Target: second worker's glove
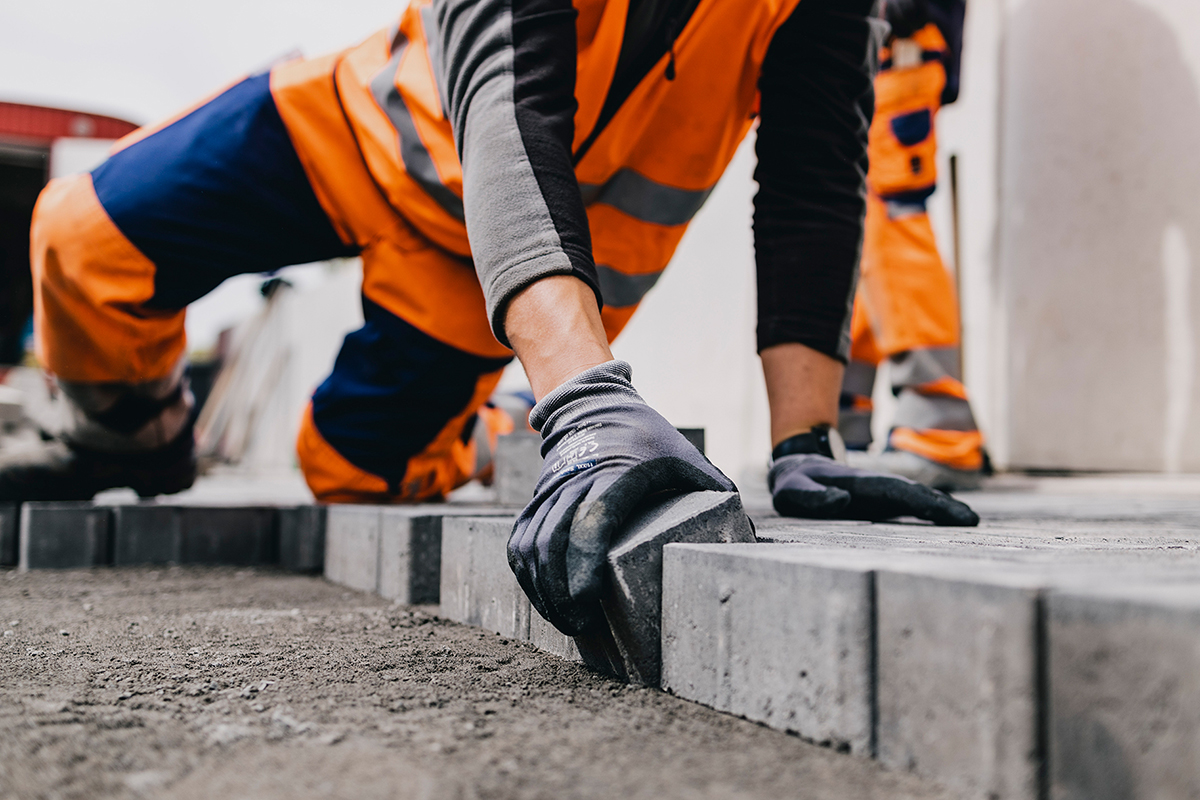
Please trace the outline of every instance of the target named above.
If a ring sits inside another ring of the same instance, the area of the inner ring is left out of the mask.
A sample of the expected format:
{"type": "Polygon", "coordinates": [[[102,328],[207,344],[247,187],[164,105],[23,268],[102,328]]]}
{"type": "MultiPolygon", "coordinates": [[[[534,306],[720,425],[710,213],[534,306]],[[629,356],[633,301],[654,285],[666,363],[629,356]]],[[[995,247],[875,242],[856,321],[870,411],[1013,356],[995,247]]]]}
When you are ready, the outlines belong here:
{"type": "Polygon", "coordinates": [[[784,441],[773,450],[768,482],[776,511],[783,516],[823,519],[850,519],[880,521],[902,516],[913,516],[943,525],[972,527],[978,524],[980,518],[967,505],[942,492],[899,476],[856,469],[841,463],[834,455],[840,456],[840,439],[835,429],[823,425],[784,441]]]}
{"type": "Polygon", "coordinates": [[[508,544],[508,562],[534,607],[561,632],[575,636],[603,622],[600,598],[607,555],[612,540],[631,511],[650,495],[699,491],[736,491],[735,486],[672,426],[639,396],[631,384],[631,366],[624,361],[609,361],[575,376],[544,397],[530,413],[530,425],[542,434],[543,468],[532,500],[518,518],[508,544]]]}

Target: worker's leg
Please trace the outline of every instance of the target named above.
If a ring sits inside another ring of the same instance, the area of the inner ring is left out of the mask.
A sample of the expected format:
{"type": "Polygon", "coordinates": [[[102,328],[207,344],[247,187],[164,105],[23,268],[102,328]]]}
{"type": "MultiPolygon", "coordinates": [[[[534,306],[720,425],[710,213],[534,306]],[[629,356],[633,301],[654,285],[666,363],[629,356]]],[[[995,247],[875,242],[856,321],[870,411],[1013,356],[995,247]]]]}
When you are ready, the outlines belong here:
{"type": "Polygon", "coordinates": [[[339,237],[316,198],[273,101],[267,75],[247,79],[165,126],[136,133],[94,173],[51,182],[38,202],[31,234],[38,352],[44,366],[56,376],[72,408],[73,422],[50,448],[0,462],[0,498],[21,500],[89,497],[105,487],[131,486],[144,495],[180,490],[194,477],[190,394],[183,380],[184,307],[235,273],[262,271],[356,252],[339,237]]]}
{"type": "Polygon", "coordinates": [[[483,471],[498,434],[512,432],[509,415],[487,404],[510,357],[485,354],[494,346],[481,294],[469,265],[439,250],[402,224],[385,240],[364,251],[364,327],[347,335],[330,376],[317,389],[303,421],[297,447],[300,464],[313,494],[323,502],[417,502],[441,498],[483,471]],[[478,315],[482,340],[475,354],[439,339],[399,315],[420,298],[436,295],[450,313],[478,315]],[[444,272],[432,285],[428,277],[450,268],[463,269],[470,280],[453,287],[452,272],[444,272]]]}
{"type": "Polygon", "coordinates": [[[982,465],[982,436],[976,426],[959,372],[959,325],[955,287],[937,252],[936,241],[923,203],[888,202],[871,196],[868,207],[862,289],[879,353],[889,358],[892,387],[899,400],[888,448],[912,454],[957,472],[977,473],[982,465]]]}

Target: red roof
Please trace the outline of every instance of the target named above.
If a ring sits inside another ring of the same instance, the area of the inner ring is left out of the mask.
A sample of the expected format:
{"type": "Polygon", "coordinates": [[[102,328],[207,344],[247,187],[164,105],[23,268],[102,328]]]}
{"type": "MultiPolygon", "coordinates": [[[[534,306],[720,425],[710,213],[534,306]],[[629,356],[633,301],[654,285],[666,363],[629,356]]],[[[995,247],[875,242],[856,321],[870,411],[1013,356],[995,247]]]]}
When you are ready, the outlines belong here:
{"type": "Polygon", "coordinates": [[[36,140],[49,144],[52,140],[62,137],[89,137],[107,139],[117,139],[139,127],[133,123],[103,115],[15,103],[0,102],[0,135],[36,140]]]}

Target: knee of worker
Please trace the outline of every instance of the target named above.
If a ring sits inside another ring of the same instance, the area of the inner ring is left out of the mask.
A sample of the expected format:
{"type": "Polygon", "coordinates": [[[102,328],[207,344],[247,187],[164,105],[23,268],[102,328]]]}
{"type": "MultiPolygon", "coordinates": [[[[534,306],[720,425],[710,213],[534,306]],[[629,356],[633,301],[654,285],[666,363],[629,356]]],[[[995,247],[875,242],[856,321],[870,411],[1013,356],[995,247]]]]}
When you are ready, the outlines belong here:
{"type": "Polygon", "coordinates": [[[364,297],[365,326],[347,335],[330,376],[315,392],[298,441],[298,455],[308,483],[317,498],[327,502],[417,502],[439,498],[471,478],[476,468],[476,444],[472,438],[478,412],[494,389],[509,358],[487,358],[469,354],[437,340],[364,297]]]}
{"type": "Polygon", "coordinates": [[[76,382],[140,384],[170,376],[181,360],[185,343],[183,310],[147,311],[141,305],[153,295],[155,266],[113,225],[96,195],[90,175],[84,174],[52,181],[43,191],[35,208],[31,229],[31,263],[34,287],[35,338],[40,362],[63,380],[76,382]]]}

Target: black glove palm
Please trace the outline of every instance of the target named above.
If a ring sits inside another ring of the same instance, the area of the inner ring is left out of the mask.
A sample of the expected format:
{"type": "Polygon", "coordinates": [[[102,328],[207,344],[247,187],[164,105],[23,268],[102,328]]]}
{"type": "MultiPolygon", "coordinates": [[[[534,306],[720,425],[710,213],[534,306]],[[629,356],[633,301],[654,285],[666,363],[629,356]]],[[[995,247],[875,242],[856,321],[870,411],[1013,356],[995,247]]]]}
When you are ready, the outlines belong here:
{"type": "Polygon", "coordinates": [[[605,561],[611,541],[630,512],[650,494],[708,490],[735,491],[734,485],[635,392],[630,382],[631,368],[626,362],[612,361],[585,371],[546,396],[532,411],[529,423],[543,434],[543,467],[533,499],[518,518],[508,544],[509,563],[535,608],[562,632],[574,636],[603,621],[599,603],[605,561]]]}
{"type": "Polygon", "coordinates": [[[938,525],[976,526],[980,518],[968,506],[944,493],[899,476],[856,469],[845,465],[834,459],[830,438],[837,435],[827,427],[821,426],[784,442],[774,451],[768,481],[776,511],[784,516],[823,519],[852,519],[880,521],[901,516],[913,516],[931,521],[938,525]]]}

